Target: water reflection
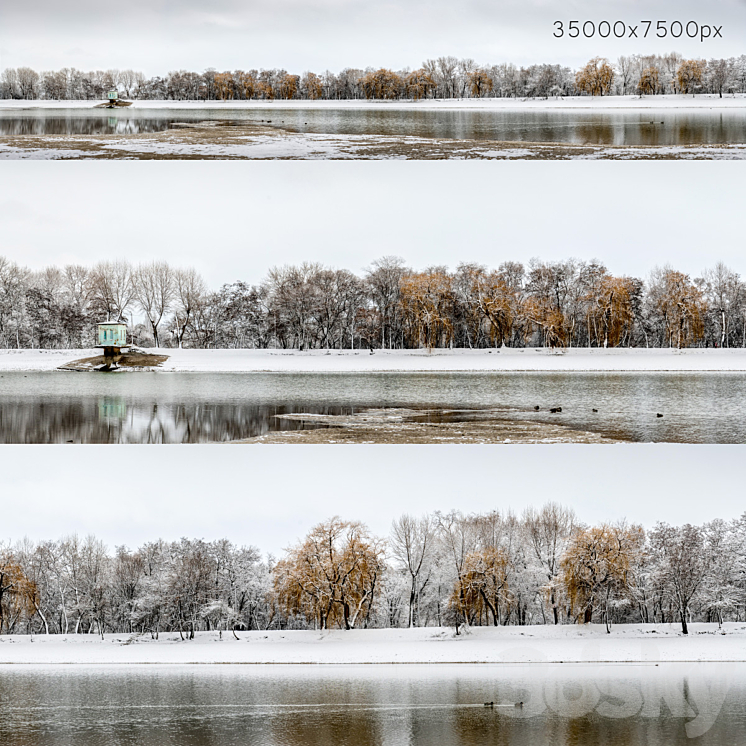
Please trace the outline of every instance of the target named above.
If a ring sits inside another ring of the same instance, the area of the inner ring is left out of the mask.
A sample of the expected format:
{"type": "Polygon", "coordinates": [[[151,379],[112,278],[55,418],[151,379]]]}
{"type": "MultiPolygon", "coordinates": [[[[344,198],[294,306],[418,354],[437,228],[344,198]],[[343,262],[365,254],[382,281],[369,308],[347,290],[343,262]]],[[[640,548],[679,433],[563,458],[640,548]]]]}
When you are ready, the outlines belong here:
{"type": "MultiPolygon", "coordinates": [[[[73,401],[58,402],[46,401],[18,404],[0,403],[0,443],[139,443],[146,444],[218,442],[236,440],[262,435],[271,431],[309,429],[324,426],[313,423],[304,423],[277,418],[277,415],[306,411],[310,408],[222,404],[179,404],[101,399],[97,402],[73,401]]],[[[334,415],[350,413],[351,407],[313,407],[316,413],[334,415]]]]}
{"type": "Polygon", "coordinates": [[[0,114],[0,136],[49,135],[119,135],[160,132],[168,129],[173,119],[157,117],[108,116],[98,113],[71,114],[64,116],[42,114],[35,116],[11,116],[0,114]]]}
{"type": "Polygon", "coordinates": [[[219,106],[196,106],[191,109],[167,109],[127,110],[112,116],[101,110],[64,109],[51,110],[0,111],[0,136],[53,134],[60,135],[130,134],[163,131],[176,122],[193,122],[209,120],[262,123],[270,119],[274,125],[298,132],[326,134],[405,136],[436,138],[542,142],[621,146],[626,145],[651,146],[746,143],[746,113],[742,110],[658,110],[636,111],[528,110],[508,111],[474,110],[458,111],[422,109],[398,110],[382,105],[375,109],[284,109],[270,106],[239,109],[219,106]]]}
{"type": "Polygon", "coordinates": [[[0,383],[0,443],[192,443],[236,440],[263,435],[272,431],[313,428],[326,425],[276,417],[297,412],[344,416],[368,408],[391,407],[424,410],[413,418],[431,422],[455,422],[491,418],[564,425],[569,428],[637,442],[746,443],[746,373],[367,373],[363,374],[171,373],[74,374],[55,371],[42,373],[4,373],[0,383]],[[550,414],[549,407],[562,406],[562,414],[550,414]]]}
{"type": "Polygon", "coordinates": [[[694,742],[708,746],[740,743],[746,724],[746,676],[737,664],[661,665],[571,666],[320,666],[210,666],[188,667],[149,666],[105,667],[9,667],[0,678],[0,741],[5,746],[108,746],[113,743],[143,746],[224,746],[249,743],[253,746],[402,745],[481,746],[487,742],[511,746],[569,746],[575,744],[603,744],[607,746],[677,745],[694,742]],[[514,708],[511,698],[518,689],[538,693],[535,707],[514,708]],[[578,706],[577,689],[596,690],[592,707],[578,706]],[[507,698],[509,707],[485,708],[482,702],[507,698]],[[623,712],[623,705],[633,699],[634,706],[623,712]]]}
{"type": "Polygon", "coordinates": [[[123,398],[114,398],[104,397],[99,400],[99,421],[107,423],[115,423],[123,421],[126,417],[127,411],[127,405],[123,398]]]}

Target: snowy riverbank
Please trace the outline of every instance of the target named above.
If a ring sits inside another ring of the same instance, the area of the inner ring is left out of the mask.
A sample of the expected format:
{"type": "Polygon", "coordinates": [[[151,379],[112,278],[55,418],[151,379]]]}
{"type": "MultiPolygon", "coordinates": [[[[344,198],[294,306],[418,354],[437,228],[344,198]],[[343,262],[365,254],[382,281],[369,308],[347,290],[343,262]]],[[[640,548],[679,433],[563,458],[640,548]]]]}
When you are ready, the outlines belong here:
{"type": "MultiPolygon", "coordinates": [[[[594,97],[584,96],[548,98],[519,98],[447,99],[410,101],[357,100],[327,101],[295,100],[210,101],[132,100],[132,106],[119,110],[125,113],[137,109],[158,109],[191,110],[224,108],[231,109],[363,109],[376,110],[382,108],[400,110],[493,110],[497,111],[520,110],[574,109],[578,110],[599,109],[603,110],[624,109],[721,109],[746,108],[746,94],[729,94],[721,98],[716,94],[701,94],[696,96],[674,95],[640,97],[631,95],[594,97]]],[[[8,100],[0,100],[0,110],[92,108],[100,104],[99,100],[68,101],[64,100],[8,100]]]]}
{"type": "Polygon", "coordinates": [[[452,628],[383,629],[365,630],[239,632],[237,641],[230,632],[223,632],[221,641],[217,632],[198,632],[193,641],[181,640],[178,633],[163,633],[156,642],[149,635],[136,636],[108,634],[103,641],[98,635],[0,636],[0,664],[200,664],[217,663],[256,664],[392,664],[443,663],[567,663],[746,662],[746,624],[729,623],[718,629],[717,624],[690,624],[690,635],[682,636],[679,625],[617,625],[608,635],[602,625],[531,626],[527,627],[475,628],[456,636],[452,628]]]}
{"type": "MultiPolygon", "coordinates": [[[[518,349],[501,348],[489,350],[376,350],[373,354],[368,350],[299,351],[283,350],[188,350],[168,349],[158,350],[169,357],[157,370],[172,372],[340,372],[421,372],[474,371],[489,372],[554,371],[559,372],[606,371],[611,372],[658,371],[691,372],[720,371],[746,371],[746,349],[590,349],[586,348],[557,351],[545,349],[518,349]]],[[[53,370],[71,361],[100,354],[97,350],[5,350],[0,350],[0,372],[32,372],[53,370]]]]}

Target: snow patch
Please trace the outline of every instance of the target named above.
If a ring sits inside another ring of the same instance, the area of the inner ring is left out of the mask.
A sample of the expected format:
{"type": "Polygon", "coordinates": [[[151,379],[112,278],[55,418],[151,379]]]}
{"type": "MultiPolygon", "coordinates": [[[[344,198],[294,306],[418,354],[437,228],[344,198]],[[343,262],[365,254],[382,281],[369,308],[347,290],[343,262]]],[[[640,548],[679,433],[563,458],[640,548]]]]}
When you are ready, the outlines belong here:
{"type": "MultiPolygon", "coordinates": [[[[637,96],[585,96],[541,98],[519,98],[447,99],[411,101],[378,101],[358,100],[336,101],[282,100],[217,101],[134,100],[127,110],[142,109],[171,109],[178,110],[233,109],[284,110],[300,109],[377,110],[382,108],[392,110],[456,110],[479,109],[496,110],[555,109],[604,110],[625,109],[638,110],[703,109],[733,109],[746,108],[746,94],[728,94],[721,98],[716,94],[700,94],[692,96],[687,95],[637,96]]],[[[29,101],[0,99],[0,110],[6,110],[94,108],[102,102],[90,100],[78,101],[39,100],[29,101]]]]}
{"type": "MultiPolygon", "coordinates": [[[[223,350],[183,349],[148,350],[169,356],[158,371],[187,372],[318,372],[324,373],[451,371],[511,372],[532,371],[585,371],[630,372],[667,371],[690,372],[746,372],[746,349],[616,349],[586,348],[560,351],[540,348],[500,348],[472,350],[465,349],[409,350],[317,350],[306,351],[288,350],[227,349],[223,350]]],[[[98,354],[97,350],[76,350],[0,349],[0,372],[25,372],[54,370],[69,361],[98,354]]]]}
{"type": "Polygon", "coordinates": [[[163,634],[158,641],[145,634],[134,638],[121,634],[107,634],[104,639],[96,635],[0,636],[0,664],[131,664],[144,663],[176,664],[197,663],[288,664],[549,663],[648,663],[699,662],[746,662],[746,624],[726,622],[721,629],[715,624],[690,624],[690,635],[682,636],[680,625],[617,625],[607,635],[604,625],[576,625],[512,627],[475,627],[457,636],[452,628],[440,628],[277,631],[238,632],[238,640],[229,632],[197,632],[194,640],[181,640],[178,634],[163,634]]]}

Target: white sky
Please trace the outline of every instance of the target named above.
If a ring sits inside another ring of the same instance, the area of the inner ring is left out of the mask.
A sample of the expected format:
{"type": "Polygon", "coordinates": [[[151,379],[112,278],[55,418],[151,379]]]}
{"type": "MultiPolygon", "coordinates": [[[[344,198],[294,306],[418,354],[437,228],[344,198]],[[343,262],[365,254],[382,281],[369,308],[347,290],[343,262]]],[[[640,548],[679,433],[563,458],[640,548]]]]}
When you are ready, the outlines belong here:
{"type": "Polygon", "coordinates": [[[496,268],[504,260],[599,258],[614,273],[646,277],[654,265],[669,263],[694,276],[721,259],[746,277],[742,213],[746,198],[746,180],[739,165],[728,162],[491,163],[487,162],[437,163],[283,162],[239,164],[228,162],[109,162],[105,163],[5,162],[0,183],[0,254],[34,269],[70,263],[90,265],[103,258],[126,258],[134,262],[162,259],[183,266],[196,266],[213,289],[238,279],[258,284],[271,266],[312,260],[358,272],[383,255],[400,255],[415,269],[439,263],[455,268],[460,261],[476,261],[496,268]]]}
{"type": "Polygon", "coordinates": [[[387,536],[392,519],[407,511],[414,514],[455,508],[465,512],[512,508],[516,511],[554,499],[574,508],[581,519],[589,523],[625,518],[651,528],[658,519],[677,524],[738,517],[743,511],[742,447],[630,444],[613,446],[566,445],[486,446],[247,446],[233,445],[167,446],[1,446],[0,471],[3,475],[3,512],[0,539],[55,538],[71,533],[94,533],[111,547],[122,543],[133,547],[159,537],[170,540],[186,536],[209,540],[226,537],[238,544],[252,544],[277,555],[317,523],[334,515],[366,522],[374,533],[387,536]],[[128,478],[119,492],[97,478],[95,465],[116,452],[125,455],[128,478]]]}
{"type": "Polygon", "coordinates": [[[452,54],[486,63],[510,61],[523,65],[538,62],[559,62],[575,66],[598,54],[614,59],[620,54],[682,52],[688,56],[719,57],[746,54],[746,3],[742,0],[719,0],[715,4],[695,0],[603,0],[463,0],[457,4],[451,0],[277,0],[133,0],[123,3],[88,0],[25,0],[21,2],[4,2],[0,14],[0,68],[27,65],[40,69],[75,67],[81,69],[136,68],[151,76],[182,68],[201,71],[210,66],[218,69],[285,68],[294,72],[367,66],[400,68],[419,66],[424,59],[452,54]],[[622,20],[633,26],[643,20],[690,21],[723,27],[723,38],[703,43],[679,39],[554,39],[552,23],[556,20],[622,20]]]}

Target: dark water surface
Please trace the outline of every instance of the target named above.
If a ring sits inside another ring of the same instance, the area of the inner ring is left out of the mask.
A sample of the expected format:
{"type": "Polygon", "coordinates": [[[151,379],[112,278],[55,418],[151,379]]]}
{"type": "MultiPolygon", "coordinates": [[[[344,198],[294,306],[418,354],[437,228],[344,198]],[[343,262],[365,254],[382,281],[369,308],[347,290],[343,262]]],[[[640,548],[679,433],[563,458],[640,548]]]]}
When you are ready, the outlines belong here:
{"type": "Polygon", "coordinates": [[[5,746],[460,746],[684,746],[741,746],[746,740],[746,676],[742,664],[596,665],[496,666],[491,665],[325,666],[7,666],[0,666],[0,742],[5,746]],[[504,702],[508,707],[484,708],[484,701],[504,702]],[[523,708],[511,706],[523,700],[523,708]]]}
{"type": "Polygon", "coordinates": [[[193,443],[236,440],[261,435],[273,431],[317,426],[275,417],[287,413],[347,414],[374,407],[404,407],[427,410],[421,417],[454,420],[474,418],[489,410],[498,418],[551,423],[636,442],[717,443],[746,443],[746,373],[558,373],[536,372],[505,373],[461,372],[415,373],[116,373],[112,374],[55,372],[3,373],[0,377],[0,443],[193,443]],[[549,414],[549,407],[562,407],[562,414],[549,414]]]}
{"type": "Polygon", "coordinates": [[[271,105],[247,109],[212,105],[208,106],[197,105],[189,109],[143,109],[139,110],[63,109],[10,110],[0,111],[0,136],[21,135],[119,134],[163,131],[175,123],[214,120],[238,122],[257,122],[271,120],[272,125],[298,132],[322,134],[409,136],[435,138],[564,143],[568,144],[657,146],[742,143],[746,142],[746,110],[654,110],[640,111],[618,110],[593,111],[573,110],[517,110],[510,111],[470,110],[394,109],[382,104],[380,109],[308,108],[282,109],[271,105]]]}

